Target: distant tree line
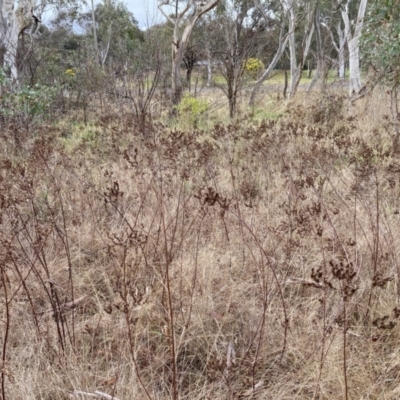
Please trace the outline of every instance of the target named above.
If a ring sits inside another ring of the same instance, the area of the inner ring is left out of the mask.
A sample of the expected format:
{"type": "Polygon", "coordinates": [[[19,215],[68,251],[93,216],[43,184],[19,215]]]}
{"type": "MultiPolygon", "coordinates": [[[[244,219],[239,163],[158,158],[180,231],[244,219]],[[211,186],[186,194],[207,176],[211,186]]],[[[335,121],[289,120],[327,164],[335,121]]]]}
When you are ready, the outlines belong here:
{"type": "Polygon", "coordinates": [[[141,31],[135,18],[123,2],[116,0],[105,0],[88,10],[76,3],[58,3],[58,10],[50,20],[43,21],[40,12],[44,7],[33,0],[3,1],[0,11],[0,61],[9,84],[15,88],[23,84],[59,85],[61,94],[68,92],[68,100],[64,97],[64,106],[74,102],[86,107],[95,92],[127,99],[133,102],[135,112],[143,118],[148,114],[154,94],[163,92],[170,101],[172,112],[180,101],[184,90],[192,90],[193,72],[200,63],[203,73],[200,85],[219,87],[227,98],[231,117],[235,116],[238,97],[244,85],[250,90],[250,105],[254,104],[262,84],[278,68],[288,71],[285,95],[295,97],[304,67],[315,70],[307,90],[316,88],[325,89],[329,71],[336,70],[338,79],[348,79],[349,93],[356,96],[365,90],[360,68],[373,74],[374,82],[383,82],[397,93],[399,74],[400,40],[399,5],[397,1],[339,0],[159,0],[158,9],[165,21],[141,31]],[[259,60],[263,68],[252,75],[248,74],[246,64],[250,59],[259,60]]]}

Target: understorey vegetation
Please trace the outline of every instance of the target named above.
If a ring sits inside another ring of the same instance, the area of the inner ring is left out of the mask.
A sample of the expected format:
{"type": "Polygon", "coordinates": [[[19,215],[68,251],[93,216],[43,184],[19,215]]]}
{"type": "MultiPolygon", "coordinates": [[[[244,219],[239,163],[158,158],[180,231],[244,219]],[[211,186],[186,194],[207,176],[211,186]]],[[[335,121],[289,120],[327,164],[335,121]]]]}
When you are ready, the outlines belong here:
{"type": "Polygon", "coordinates": [[[383,95],[378,88],[368,97],[353,103],[337,92],[289,104],[273,119],[253,119],[248,115],[201,129],[197,123],[180,128],[110,108],[92,115],[87,125],[62,119],[55,122],[45,118],[33,124],[12,114],[1,119],[0,236],[0,300],[1,346],[0,391],[2,400],[93,398],[118,399],[394,399],[399,397],[400,364],[399,327],[400,166],[396,132],[383,95]]]}

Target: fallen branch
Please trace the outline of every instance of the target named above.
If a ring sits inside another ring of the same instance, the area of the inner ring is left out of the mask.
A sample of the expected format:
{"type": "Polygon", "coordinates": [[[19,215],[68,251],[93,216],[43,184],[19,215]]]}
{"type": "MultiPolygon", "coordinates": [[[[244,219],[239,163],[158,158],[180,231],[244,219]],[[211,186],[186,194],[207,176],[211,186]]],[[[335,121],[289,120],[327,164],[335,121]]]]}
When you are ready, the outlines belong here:
{"type": "MultiPolygon", "coordinates": [[[[68,312],[73,310],[82,302],[86,299],[87,295],[85,295],[72,301],[61,304],[60,307],[57,307],[56,312],[60,314],[68,312]]],[[[42,313],[44,315],[48,314],[52,316],[54,315],[54,311],[52,310],[48,310],[42,313]]]]}
{"type": "Polygon", "coordinates": [[[325,285],[312,280],[301,279],[297,278],[291,278],[285,283],[294,284],[300,284],[313,287],[320,289],[323,289],[327,286],[325,285]]]}
{"type": "Polygon", "coordinates": [[[259,392],[263,385],[263,381],[261,379],[256,385],[255,383],[254,388],[251,388],[246,391],[240,395],[243,397],[246,397],[253,396],[259,392]]]}

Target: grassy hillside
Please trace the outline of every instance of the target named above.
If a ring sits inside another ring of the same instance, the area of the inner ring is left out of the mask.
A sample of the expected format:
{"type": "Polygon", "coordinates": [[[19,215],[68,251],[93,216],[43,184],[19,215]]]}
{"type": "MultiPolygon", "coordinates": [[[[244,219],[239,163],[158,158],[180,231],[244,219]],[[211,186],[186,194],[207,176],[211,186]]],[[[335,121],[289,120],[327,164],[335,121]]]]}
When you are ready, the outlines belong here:
{"type": "Polygon", "coordinates": [[[398,399],[400,388],[399,319],[400,161],[383,95],[376,91],[370,100],[351,105],[345,97],[337,94],[282,105],[278,117],[255,122],[248,116],[203,130],[181,130],[156,122],[145,126],[128,115],[113,113],[98,115],[90,127],[80,127],[67,117],[63,123],[36,126],[28,132],[10,122],[2,126],[0,213],[2,392],[4,400],[42,400],[89,399],[98,391],[120,400],[147,399],[398,399]]]}

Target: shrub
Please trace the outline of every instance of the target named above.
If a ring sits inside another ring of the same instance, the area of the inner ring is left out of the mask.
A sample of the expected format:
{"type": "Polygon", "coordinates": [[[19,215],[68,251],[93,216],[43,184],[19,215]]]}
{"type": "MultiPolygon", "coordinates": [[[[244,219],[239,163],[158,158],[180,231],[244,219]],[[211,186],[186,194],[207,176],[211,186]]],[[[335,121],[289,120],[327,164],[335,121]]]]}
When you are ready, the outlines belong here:
{"type": "Polygon", "coordinates": [[[208,101],[194,97],[191,93],[186,93],[176,108],[180,119],[185,125],[191,127],[196,128],[206,112],[209,107],[208,101]]]}
{"type": "MultiPolygon", "coordinates": [[[[3,94],[0,104],[0,115],[6,118],[16,119],[25,124],[30,124],[36,120],[43,118],[47,113],[52,103],[57,90],[57,88],[39,84],[36,84],[32,86],[25,85],[15,91],[4,86],[3,94]]],[[[3,71],[0,69],[0,84],[6,86],[6,82],[3,71]]]]}
{"type": "Polygon", "coordinates": [[[75,77],[76,75],[76,73],[74,69],[68,69],[65,71],[65,75],[68,77],[75,77]]]}
{"type": "Polygon", "coordinates": [[[245,66],[244,68],[246,72],[250,77],[254,79],[258,77],[259,72],[263,70],[265,68],[264,64],[260,59],[254,58],[250,58],[245,62],[245,66]]]}

